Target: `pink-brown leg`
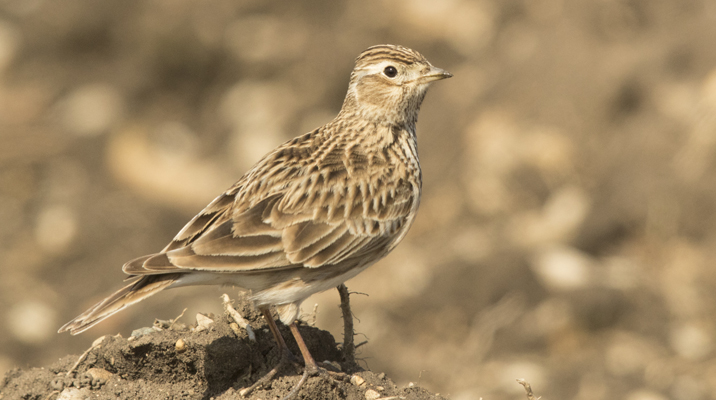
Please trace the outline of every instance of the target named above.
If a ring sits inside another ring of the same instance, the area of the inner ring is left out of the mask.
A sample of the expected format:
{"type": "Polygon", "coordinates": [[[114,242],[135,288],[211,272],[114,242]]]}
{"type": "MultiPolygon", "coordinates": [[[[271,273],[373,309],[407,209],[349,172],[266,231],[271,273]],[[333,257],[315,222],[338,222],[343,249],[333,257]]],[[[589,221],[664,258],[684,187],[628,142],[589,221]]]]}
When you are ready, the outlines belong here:
{"type": "Polygon", "coordinates": [[[336,380],[346,380],[346,375],[342,373],[338,373],[326,370],[318,366],[307,347],[303,339],[295,322],[288,325],[296,341],[304,359],[305,366],[303,375],[297,384],[292,389],[282,400],[288,400],[297,395],[300,389],[310,376],[320,375],[327,379],[336,380]]]}
{"type": "Polygon", "coordinates": [[[280,360],[278,364],[265,375],[248,388],[243,389],[238,393],[243,397],[249,395],[251,392],[269,382],[277,373],[283,367],[288,364],[296,362],[296,358],[291,352],[285,342],[278,328],[268,307],[263,307],[259,309],[263,314],[269,326],[269,328],[279,348],[279,354],[280,360]]]}

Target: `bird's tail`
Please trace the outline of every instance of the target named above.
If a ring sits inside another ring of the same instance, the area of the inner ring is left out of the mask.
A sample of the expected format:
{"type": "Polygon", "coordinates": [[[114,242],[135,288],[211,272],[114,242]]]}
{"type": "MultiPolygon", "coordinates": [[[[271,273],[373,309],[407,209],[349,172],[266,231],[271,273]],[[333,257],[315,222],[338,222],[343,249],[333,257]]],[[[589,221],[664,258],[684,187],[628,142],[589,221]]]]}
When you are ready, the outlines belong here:
{"type": "Polygon", "coordinates": [[[160,274],[158,275],[146,275],[140,276],[135,279],[129,284],[98,303],[60,328],[58,333],[69,331],[74,335],[81,333],[128,306],[138,302],[159,292],[168,287],[178,279],[181,274],[160,274]]]}

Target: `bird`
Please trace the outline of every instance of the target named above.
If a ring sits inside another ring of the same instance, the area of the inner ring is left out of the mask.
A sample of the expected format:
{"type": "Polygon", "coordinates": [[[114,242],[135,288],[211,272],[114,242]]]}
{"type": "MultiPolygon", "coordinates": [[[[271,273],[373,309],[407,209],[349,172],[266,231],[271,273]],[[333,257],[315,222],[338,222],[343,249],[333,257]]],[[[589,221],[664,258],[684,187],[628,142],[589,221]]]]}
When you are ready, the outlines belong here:
{"type": "MultiPolygon", "coordinates": [[[[122,269],[128,276],[126,285],[60,328],[59,332],[81,333],[121,310],[166,289],[196,285],[233,285],[248,291],[254,304],[265,316],[282,354],[282,363],[292,357],[269,310],[274,306],[281,322],[290,328],[304,359],[304,375],[291,392],[296,393],[306,378],[321,371],[304,343],[296,324],[302,302],[311,295],[340,285],[387,255],[403,240],[416,217],[422,190],[422,173],[418,156],[416,125],[420,108],[429,86],[436,81],[452,77],[450,73],[434,66],[419,52],[399,45],[375,45],[360,53],[351,72],[347,94],[338,115],[325,125],[287,141],[263,157],[230,188],[218,196],[185,225],[163,250],[126,262],[122,269]]],[[[279,366],[251,387],[272,378],[279,366]]]]}

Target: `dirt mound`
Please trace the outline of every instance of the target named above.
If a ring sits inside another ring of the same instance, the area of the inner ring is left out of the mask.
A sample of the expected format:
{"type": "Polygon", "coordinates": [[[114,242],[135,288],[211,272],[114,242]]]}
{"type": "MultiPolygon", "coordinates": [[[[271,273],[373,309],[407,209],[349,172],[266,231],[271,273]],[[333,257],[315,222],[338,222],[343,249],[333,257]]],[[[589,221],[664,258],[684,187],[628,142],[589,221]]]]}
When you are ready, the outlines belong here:
{"type": "MultiPolygon", "coordinates": [[[[105,336],[97,340],[94,346],[83,356],[66,356],[48,367],[10,370],[0,385],[0,399],[46,400],[51,399],[76,400],[88,398],[97,399],[240,399],[239,390],[249,386],[269,371],[279,360],[278,349],[263,317],[244,304],[240,311],[248,321],[256,337],[253,341],[245,329],[237,329],[228,316],[208,316],[213,322],[198,323],[191,326],[171,321],[156,321],[154,326],[135,330],[131,337],[105,336]],[[77,359],[82,359],[76,367],[77,359]]],[[[306,399],[372,399],[396,396],[407,399],[438,399],[442,398],[417,387],[399,388],[383,374],[367,371],[354,362],[345,361],[340,348],[330,333],[302,323],[299,329],[315,359],[322,360],[328,369],[344,371],[347,375],[346,381],[332,381],[319,377],[309,378],[296,397],[306,399]]],[[[254,391],[247,399],[271,399],[284,397],[300,379],[303,368],[290,366],[283,369],[271,383],[254,391]]],[[[287,340],[293,354],[301,355],[293,340],[287,340]]],[[[285,338],[291,338],[288,328],[281,324],[280,328],[285,338]]]]}

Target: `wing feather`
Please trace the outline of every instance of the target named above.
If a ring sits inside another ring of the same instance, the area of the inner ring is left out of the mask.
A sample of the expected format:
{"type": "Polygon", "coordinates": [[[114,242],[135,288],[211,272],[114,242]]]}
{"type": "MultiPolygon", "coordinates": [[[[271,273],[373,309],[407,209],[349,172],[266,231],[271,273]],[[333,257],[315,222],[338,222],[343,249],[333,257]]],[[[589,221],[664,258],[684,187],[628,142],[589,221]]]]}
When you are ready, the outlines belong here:
{"type": "MultiPolygon", "coordinates": [[[[369,184],[366,178],[351,182],[345,165],[337,161],[329,167],[286,165],[292,158],[291,149],[280,149],[267,157],[225,193],[215,199],[185,226],[162,252],[129,261],[123,268],[129,275],[146,275],[187,272],[193,270],[239,273],[301,266],[313,268],[344,263],[363,263],[378,259],[390,251],[410,224],[416,199],[416,186],[401,179],[393,179],[383,176],[369,184]]],[[[359,168],[354,171],[366,172],[359,168]]]]}

